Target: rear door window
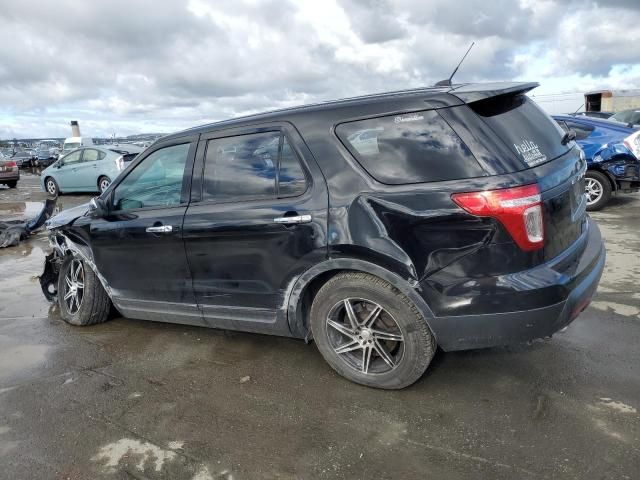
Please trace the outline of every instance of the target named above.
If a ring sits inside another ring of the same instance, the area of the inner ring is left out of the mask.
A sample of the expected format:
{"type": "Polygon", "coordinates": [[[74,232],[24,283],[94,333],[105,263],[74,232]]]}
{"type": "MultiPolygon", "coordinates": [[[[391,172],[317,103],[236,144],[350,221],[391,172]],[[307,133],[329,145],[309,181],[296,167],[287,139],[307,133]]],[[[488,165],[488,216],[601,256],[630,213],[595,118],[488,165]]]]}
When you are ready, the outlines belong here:
{"type": "Polygon", "coordinates": [[[213,139],[207,142],[204,174],[203,199],[221,201],[267,199],[300,195],[306,191],[307,185],[306,177],[298,157],[285,136],[279,131],[268,132],[213,139]]]}
{"type": "Polygon", "coordinates": [[[549,161],[562,155],[570,149],[571,144],[563,145],[561,141],[564,135],[563,130],[543,111],[534,102],[525,95],[500,95],[468,104],[471,109],[485,121],[489,126],[506,144],[509,148],[522,162],[522,169],[533,167],[549,161]]]}
{"type": "Polygon", "coordinates": [[[336,129],[336,134],[349,151],[369,174],[382,183],[389,184],[406,184],[471,178],[486,175],[471,152],[458,136],[436,111],[421,111],[417,112],[375,118],[340,124],[336,129]]]}

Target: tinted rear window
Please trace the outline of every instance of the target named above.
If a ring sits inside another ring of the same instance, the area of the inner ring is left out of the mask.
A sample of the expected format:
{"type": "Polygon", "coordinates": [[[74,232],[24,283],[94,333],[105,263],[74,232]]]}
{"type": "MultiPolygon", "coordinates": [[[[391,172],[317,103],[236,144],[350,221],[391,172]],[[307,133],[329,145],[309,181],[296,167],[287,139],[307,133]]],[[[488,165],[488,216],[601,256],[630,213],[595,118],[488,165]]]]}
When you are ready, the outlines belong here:
{"type": "Polygon", "coordinates": [[[522,162],[523,169],[538,165],[562,155],[570,149],[571,145],[562,145],[561,141],[564,133],[556,123],[530,99],[524,95],[501,95],[471,103],[469,107],[484,120],[522,162]]]}
{"type": "Polygon", "coordinates": [[[484,176],[484,172],[468,148],[436,111],[421,111],[398,115],[374,118],[341,124],[336,128],[336,132],[341,141],[367,172],[377,180],[386,184],[404,184],[451,180],[484,176]]]}

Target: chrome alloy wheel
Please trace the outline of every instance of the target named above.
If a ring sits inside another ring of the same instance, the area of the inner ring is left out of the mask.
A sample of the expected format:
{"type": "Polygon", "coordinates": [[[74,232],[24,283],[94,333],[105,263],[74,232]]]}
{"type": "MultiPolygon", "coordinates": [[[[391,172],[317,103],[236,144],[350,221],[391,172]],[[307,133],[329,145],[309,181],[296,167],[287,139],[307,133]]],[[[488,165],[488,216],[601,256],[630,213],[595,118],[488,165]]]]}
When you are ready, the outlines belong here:
{"type": "Polygon", "coordinates": [[[327,335],[331,347],[350,367],[362,373],[369,374],[379,374],[386,373],[396,368],[401,361],[404,353],[404,337],[395,319],[378,304],[369,300],[358,298],[347,298],[335,304],[330,311],[326,319],[327,335]]]}
{"type": "Polygon", "coordinates": [[[52,195],[55,195],[56,191],[56,187],[55,183],[52,179],[48,179],[46,183],[46,188],[48,193],[52,195]]]}
{"type": "Polygon", "coordinates": [[[82,262],[74,258],[71,262],[65,277],[64,294],[63,298],[66,306],[70,314],[74,314],[80,309],[84,294],[84,270],[82,262]]]}
{"type": "Polygon", "coordinates": [[[597,179],[591,178],[585,178],[585,191],[587,198],[587,204],[591,205],[599,201],[603,194],[604,190],[603,186],[597,179]]]}

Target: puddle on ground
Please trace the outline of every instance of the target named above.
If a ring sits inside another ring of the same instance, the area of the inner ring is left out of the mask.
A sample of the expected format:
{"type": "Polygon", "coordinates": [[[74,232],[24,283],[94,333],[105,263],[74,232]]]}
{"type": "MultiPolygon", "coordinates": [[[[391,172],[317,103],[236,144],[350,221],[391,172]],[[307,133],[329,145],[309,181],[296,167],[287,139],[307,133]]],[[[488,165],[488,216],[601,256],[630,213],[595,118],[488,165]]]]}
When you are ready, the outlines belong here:
{"type": "Polygon", "coordinates": [[[0,335],[0,364],[2,367],[0,370],[0,384],[15,377],[18,373],[38,367],[46,361],[46,355],[50,348],[48,345],[15,345],[16,338],[0,335]]]}
{"type": "Polygon", "coordinates": [[[33,218],[37,216],[43,208],[44,202],[39,202],[28,201],[24,202],[6,202],[0,203],[0,221],[24,220],[33,218]]]}

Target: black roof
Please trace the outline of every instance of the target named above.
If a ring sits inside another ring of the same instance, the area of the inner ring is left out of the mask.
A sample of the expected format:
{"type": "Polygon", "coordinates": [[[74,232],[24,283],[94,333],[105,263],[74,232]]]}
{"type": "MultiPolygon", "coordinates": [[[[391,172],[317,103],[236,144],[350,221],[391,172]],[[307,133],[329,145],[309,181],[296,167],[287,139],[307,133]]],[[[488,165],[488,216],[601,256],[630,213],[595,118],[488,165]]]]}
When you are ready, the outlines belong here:
{"type": "Polygon", "coordinates": [[[163,140],[173,137],[199,133],[204,130],[210,129],[214,127],[237,126],[258,121],[271,121],[284,120],[288,115],[304,113],[309,113],[345,107],[353,107],[374,102],[382,102],[390,100],[402,99],[420,96],[426,99],[448,96],[459,102],[469,103],[502,94],[521,92],[526,92],[540,85],[534,82],[495,82],[493,83],[475,83],[459,84],[451,86],[436,86],[377,93],[322,102],[318,103],[292,107],[232,118],[195,127],[167,135],[163,140]]]}

